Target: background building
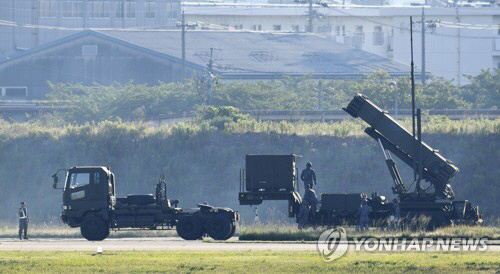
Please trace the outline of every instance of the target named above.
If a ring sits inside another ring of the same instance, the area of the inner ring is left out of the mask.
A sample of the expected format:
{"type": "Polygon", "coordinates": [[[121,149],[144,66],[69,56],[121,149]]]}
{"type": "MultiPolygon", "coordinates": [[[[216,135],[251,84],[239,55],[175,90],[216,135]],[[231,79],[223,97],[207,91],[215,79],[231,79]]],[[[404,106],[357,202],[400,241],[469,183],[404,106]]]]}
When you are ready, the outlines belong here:
{"type": "Polygon", "coordinates": [[[422,57],[422,34],[425,34],[425,72],[451,80],[458,85],[466,83],[467,79],[464,75],[475,75],[483,69],[500,67],[500,7],[456,7],[452,8],[410,7],[352,7],[320,5],[314,4],[311,13],[307,4],[279,5],[262,4],[258,5],[244,4],[213,4],[209,5],[186,3],[184,8],[188,21],[197,22],[200,29],[218,29],[222,28],[243,30],[271,32],[306,32],[310,26],[314,33],[330,37],[340,43],[404,63],[410,64],[410,26],[409,17],[413,15],[415,65],[421,70],[424,63],[422,57]],[[422,32],[422,10],[425,14],[424,32],[422,32]]]}
{"type": "Polygon", "coordinates": [[[115,29],[132,28],[140,29],[147,28],[175,28],[176,24],[180,18],[180,0],[21,0],[1,0],[0,5],[0,60],[14,53],[27,50],[56,39],[63,37],[81,30],[92,28],[111,28],[115,29]]]}
{"type": "MultiPolygon", "coordinates": [[[[49,90],[48,81],[55,83],[81,83],[88,86],[99,84],[129,83],[156,85],[160,82],[182,81],[183,69],[181,54],[180,31],[144,32],[106,31],[98,32],[86,30],[48,43],[23,52],[7,60],[0,63],[0,83],[1,99],[42,99],[49,90]]],[[[390,61],[386,58],[348,47],[331,40],[308,34],[274,34],[233,31],[191,31],[186,34],[186,77],[195,73],[200,76],[216,75],[220,81],[243,80],[266,80],[281,79],[286,76],[307,76],[313,79],[355,79],[382,69],[395,77],[409,74],[408,66],[390,61]],[[207,67],[210,62],[213,68],[207,67]]]]}

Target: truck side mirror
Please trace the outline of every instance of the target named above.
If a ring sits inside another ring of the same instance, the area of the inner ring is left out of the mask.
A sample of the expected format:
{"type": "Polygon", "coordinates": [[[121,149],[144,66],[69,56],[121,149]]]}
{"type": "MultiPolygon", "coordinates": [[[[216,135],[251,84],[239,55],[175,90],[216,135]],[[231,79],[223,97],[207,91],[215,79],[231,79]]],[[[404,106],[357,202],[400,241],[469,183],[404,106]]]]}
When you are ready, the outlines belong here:
{"type": "Polygon", "coordinates": [[[52,174],[53,182],[53,188],[56,189],[57,189],[58,180],[58,176],[56,172],[53,176],[52,174]]]}

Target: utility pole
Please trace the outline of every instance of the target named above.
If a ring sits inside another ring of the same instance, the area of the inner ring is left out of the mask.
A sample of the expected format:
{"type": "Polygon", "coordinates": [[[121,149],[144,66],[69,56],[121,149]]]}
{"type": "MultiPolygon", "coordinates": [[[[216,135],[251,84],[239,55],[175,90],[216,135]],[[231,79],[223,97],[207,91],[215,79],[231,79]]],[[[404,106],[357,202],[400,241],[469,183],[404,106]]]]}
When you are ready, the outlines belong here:
{"type": "Polygon", "coordinates": [[[181,36],[182,42],[182,69],[181,76],[183,82],[185,79],[186,60],[185,53],[185,36],[186,28],[184,11],[182,11],[181,20],[181,32],[182,32],[181,36]]]}
{"type": "MultiPolygon", "coordinates": [[[[415,131],[415,91],[414,70],[413,49],[413,21],[411,15],[410,18],[410,36],[411,56],[411,81],[412,101],[412,134],[414,140],[416,136],[415,131]]],[[[417,169],[415,161],[414,162],[413,166],[414,172],[414,181],[417,181],[417,169]]],[[[416,145],[414,149],[417,149],[416,145]]]]}
{"type": "Polygon", "coordinates": [[[393,81],[391,81],[390,83],[389,81],[389,86],[393,89],[394,93],[394,107],[395,119],[398,120],[398,110],[397,89],[397,83],[393,81]]]}
{"type": "Polygon", "coordinates": [[[414,139],[415,137],[415,92],[414,71],[413,50],[413,21],[411,15],[410,18],[410,34],[411,54],[411,83],[412,103],[412,135],[414,139]]]}
{"type": "MultiPolygon", "coordinates": [[[[461,84],[461,79],[460,81],[461,73],[461,28],[459,27],[457,29],[457,85],[460,86],[461,84]]],[[[457,5],[456,10],[456,18],[458,25],[460,25],[461,21],[460,22],[459,8],[457,5]]]]}
{"type": "Polygon", "coordinates": [[[176,26],[181,28],[181,39],[182,59],[182,67],[181,76],[183,82],[185,80],[186,72],[186,42],[185,38],[187,30],[191,27],[193,27],[197,26],[197,23],[187,23],[186,24],[184,11],[182,11],[181,16],[181,22],[177,22],[176,26]]]}
{"type": "Polygon", "coordinates": [[[313,32],[313,9],[312,4],[313,4],[312,0],[309,0],[308,18],[308,28],[307,32],[313,32]]]}
{"type": "Polygon", "coordinates": [[[213,77],[213,52],[214,48],[212,46],[210,49],[210,57],[208,65],[208,84],[207,95],[207,99],[209,106],[211,103],[211,93],[213,77]]]}
{"type": "Polygon", "coordinates": [[[426,25],[424,7],[422,7],[422,26],[421,31],[422,49],[422,76],[421,74],[422,80],[422,85],[425,86],[426,82],[426,75],[425,64],[426,60],[425,55],[425,27],[426,29],[425,23],[426,25]]]}
{"type": "Polygon", "coordinates": [[[318,111],[322,111],[322,101],[323,99],[322,100],[323,95],[322,97],[323,89],[323,85],[321,80],[319,80],[318,83],[318,111]]]}

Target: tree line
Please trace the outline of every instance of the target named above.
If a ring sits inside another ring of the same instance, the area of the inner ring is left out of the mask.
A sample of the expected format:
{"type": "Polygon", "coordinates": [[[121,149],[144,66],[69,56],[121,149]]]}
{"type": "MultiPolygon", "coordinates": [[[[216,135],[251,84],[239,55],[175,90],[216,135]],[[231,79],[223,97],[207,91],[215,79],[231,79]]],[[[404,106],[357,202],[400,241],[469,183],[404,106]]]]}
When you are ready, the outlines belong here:
{"type": "MultiPolygon", "coordinates": [[[[213,88],[209,99],[205,85],[196,78],[191,79],[183,83],[162,83],[152,86],[131,83],[89,87],[79,84],[51,83],[51,92],[47,94],[48,99],[68,107],[59,117],[63,122],[80,123],[91,121],[116,120],[133,121],[157,118],[161,115],[180,115],[195,112],[207,105],[218,106],[230,106],[243,110],[337,110],[343,107],[358,93],[366,95],[384,109],[393,109],[396,100],[399,108],[411,108],[411,82],[409,76],[393,78],[381,71],[356,80],[313,80],[306,76],[299,78],[288,77],[281,80],[244,82],[221,82],[213,88]]],[[[425,87],[416,83],[417,106],[423,109],[498,109],[500,105],[500,69],[487,69],[474,76],[469,76],[469,84],[459,87],[441,78],[431,78],[425,87]]]]}

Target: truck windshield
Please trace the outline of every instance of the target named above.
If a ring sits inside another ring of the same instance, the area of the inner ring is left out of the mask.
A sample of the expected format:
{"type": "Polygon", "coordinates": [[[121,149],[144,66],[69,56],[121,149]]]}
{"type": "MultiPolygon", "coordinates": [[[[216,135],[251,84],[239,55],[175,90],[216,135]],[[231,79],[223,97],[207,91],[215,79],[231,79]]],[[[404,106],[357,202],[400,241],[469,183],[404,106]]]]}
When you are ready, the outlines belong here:
{"type": "Polygon", "coordinates": [[[69,187],[72,188],[80,187],[86,185],[88,185],[90,182],[90,173],[72,173],[70,177],[70,183],[69,187]]]}

